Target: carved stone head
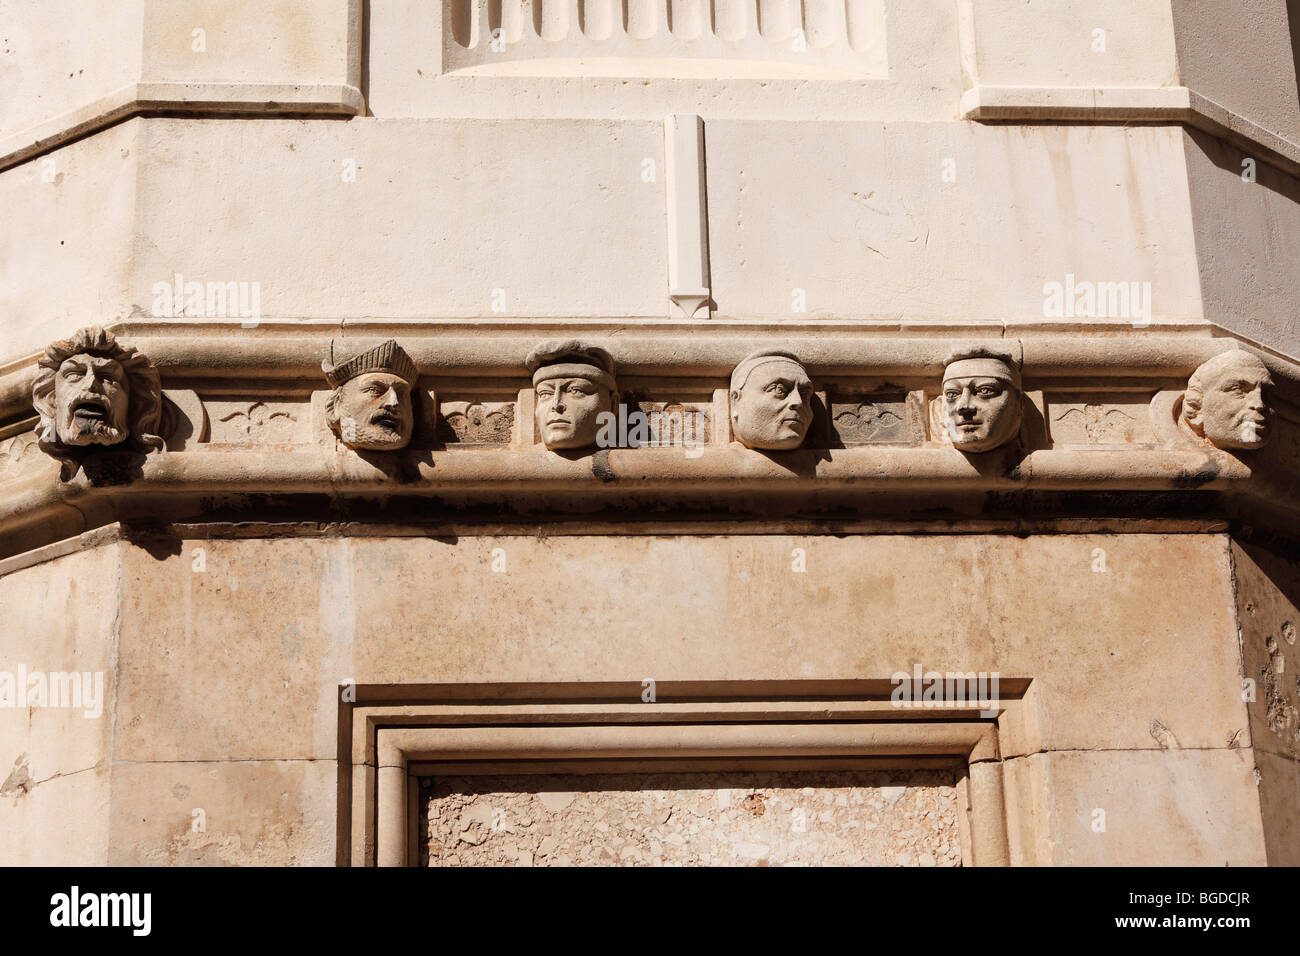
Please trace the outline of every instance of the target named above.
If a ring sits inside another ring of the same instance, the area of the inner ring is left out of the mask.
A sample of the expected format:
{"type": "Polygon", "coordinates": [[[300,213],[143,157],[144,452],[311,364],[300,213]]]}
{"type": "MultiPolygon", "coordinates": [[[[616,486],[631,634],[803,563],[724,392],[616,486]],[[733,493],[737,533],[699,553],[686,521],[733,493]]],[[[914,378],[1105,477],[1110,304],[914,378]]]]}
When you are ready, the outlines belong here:
{"type": "Polygon", "coordinates": [[[1019,364],[1011,354],[977,346],[959,350],[948,357],[942,383],[943,421],[945,431],[955,448],[964,452],[985,452],[1007,444],[1019,434],[1023,415],[1023,399],[1019,364]]]}
{"type": "Polygon", "coordinates": [[[1233,350],[1218,354],[1202,364],[1191,376],[1183,399],[1181,415],[1192,431],[1222,449],[1253,450],[1265,445],[1272,410],[1266,402],[1274,382],[1264,363],[1256,356],[1243,350],[1233,350]]]}
{"type": "Polygon", "coordinates": [[[120,345],[112,334],[99,327],[82,328],[70,338],[52,343],[38,362],[39,371],[33,386],[33,405],[39,416],[38,432],[41,449],[69,464],[80,451],[95,446],[124,446],[148,452],[164,447],[159,434],[162,404],[159,374],[149,360],[135,349],[120,345]]]}
{"type": "Polygon", "coordinates": [[[415,419],[413,390],[418,378],[418,371],[413,361],[395,340],[391,339],[336,366],[323,361],[322,368],[333,391],[326,405],[326,421],[347,447],[355,450],[394,451],[404,448],[412,437],[415,419]]]}
{"type": "Polygon", "coordinates": [[[781,350],[765,349],[750,354],[737,365],[731,376],[729,396],[733,438],[748,447],[765,450],[788,450],[801,446],[811,424],[814,412],[812,381],[795,354],[781,350]]]}
{"type": "Polygon", "coordinates": [[[605,349],[574,341],[544,343],[533,349],[526,358],[526,366],[532,373],[536,400],[535,419],[537,429],[546,447],[553,450],[587,448],[596,443],[601,413],[612,413],[617,390],[614,359],[605,349]]]}

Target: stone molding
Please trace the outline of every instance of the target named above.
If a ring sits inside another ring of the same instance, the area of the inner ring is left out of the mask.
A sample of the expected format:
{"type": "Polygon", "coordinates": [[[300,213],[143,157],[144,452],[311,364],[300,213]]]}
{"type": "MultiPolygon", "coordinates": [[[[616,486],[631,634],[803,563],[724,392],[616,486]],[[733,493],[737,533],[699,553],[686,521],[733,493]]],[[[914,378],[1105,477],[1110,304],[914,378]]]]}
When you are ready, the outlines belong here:
{"type": "Polygon", "coordinates": [[[892,706],[883,681],[808,682],[808,688],[776,682],[662,682],[658,702],[645,703],[638,684],[488,685],[482,688],[341,686],[339,774],[338,864],[357,866],[404,866],[413,863],[415,777],[452,766],[458,770],[526,764],[530,770],[598,761],[607,767],[634,759],[642,769],[650,762],[738,758],[758,753],[799,766],[859,761],[878,766],[948,766],[960,770],[962,859],[966,865],[1004,866],[1028,850],[1015,839],[1024,822],[1007,808],[1023,805],[1006,799],[1002,759],[1029,751],[1037,744],[1036,730],[1025,710],[1031,682],[1013,679],[1004,681],[995,714],[961,703],[926,712],[924,721],[904,719],[915,714],[892,706]],[[496,701],[490,704],[458,703],[475,698],[496,701]]]}
{"type": "Polygon", "coordinates": [[[720,332],[683,339],[656,335],[591,337],[596,352],[619,364],[618,428],[581,447],[547,449],[536,420],[536,393],[524,367],[538,343],[536,332],[462,338],[400,336],[421,415],[408,448],[377,451],[354,447],[328,423],[329,383],[322,380],[320,356],[399,346],[350,336],[335,351],[325,336],[226,341],[215,337],[121,338],[153,361],[162,373],[166,450],[145,456],[109,448],[90,457],[80,473],[57,473],[50,458],[30,453],[30,411],[22,407],[0,438],[0,557],[17,554],[115,522],[225,520],[223,506],[263,521],[272,498],[326,522],[364,516],[368,500],[394,508],[386,520],[415,523],[444,519],[448,508],[488,515],[520,508],[558,515],[600,510],[606,516],[681,511],[702,519],[742,507],[770,516],[813,515],[991,517],[1011,498],[1035,497],[1034,515],[1059,518],[1131,515],[1152,494],[1170,499],[1145,517],[1212,517],[1248,515],[1300,529],[1300,415],[1296,367],[1270,356],[1272,414],[1264,419],[1270,447],[1246,451],[1221,450],[1180,424],[1187,377],[1211,356],[1240,349],[1235,340],[1054,337],[972,340],[823,336],[792,331],[767,338],[772,347],[795,348],[812,381],[812,423],[796,448],[764,452],[734,433],[730,375],[754,339],[720,332]],[[957,450],[944,426],[943,369],[955,350],[1004,355],[1024,375],[1016,392],[1018,433],[987,447],[957,450]],[[640,436],[629,423],[636,415],[651,424],[640,436]],[[472,411],[497,423],[468,427],[472,411]]]}
{"type": "Polygon", "coordinates": [[[1154,87],[1055,87],[976,85],[966,90],[961,99],[960,114],[966,120],[1039,122],[1048,121],[1120,122],[1141,123],[1178,122],[1228,142],[1291,175],[1300,174],[1300,145],[1184,86],[1154,87]]]}

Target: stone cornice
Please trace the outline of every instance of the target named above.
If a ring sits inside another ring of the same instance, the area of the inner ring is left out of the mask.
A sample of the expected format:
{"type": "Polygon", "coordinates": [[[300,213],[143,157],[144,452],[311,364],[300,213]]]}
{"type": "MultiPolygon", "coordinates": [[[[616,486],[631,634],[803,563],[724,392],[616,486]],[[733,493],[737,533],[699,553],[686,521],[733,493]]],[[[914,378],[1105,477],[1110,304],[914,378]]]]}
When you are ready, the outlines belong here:
{"type": "Polygon", "coordinates": [[[60,478],[58,463],[36,446],[31,409],[31,366],[21,362],[0,380],[9,418],[0,436],[0,557],[21,553],[119,521],[387,521],[418,525],[467,516],[473,520],[589,514],[610,522],[676,514],[712,522],[739,514],[777,519],[873,518],[962,521],[1025,513],[1037,519],[1173,519],[1234,517],[1300,534],[1299,374],[1295,365],[1274,355],[1276,426],[1267,448],[1235,454],[1214,448],[1179,425],[1179,403],[1190,372],[1237,341],[1200,334],[1135,334],[981,336],[1023,363],[1025,421],[1018,441],[982,454],[954,450],[935,417],[945,356],[972,337],[897,337],[843,323],[803,322],[778,329],[746,323],[551,324],[507,322],[462,326],[370,322],[346,328],[347,352],[395,334],[420,369],[429,417],[408,449],[395,452],[349,452],[330,430],[323,413],[329,392],[320,368],[339,327],[282,323],[232,334],[230,328],[117,327],[123,343],[142,350],[158,367],[167,401],[166,452],[97,454],[60,478]],[[561,327],[613,352],[626,410],[662,415],[671,407],[692,415],[688,443],[685,419],[649,440],[618,437],[614,446],[570,452],[546,452],[534,425],[534,393],[523,359],[541,338],[554,338],[561,327]],[[819,410],[802,449],[765,453],[740,446],[730,430],[727,383],[734,364],[759,343],[795,350],[811,376],[819,410]]]}
{"type": "MultiPolygon", "coordinates": [[[[591,321],[523,322],[350,322],[343,328],[335,322],[268,321],[249,331],[217,323],[116,323],[105,327],[148,354],[162,374],[164,384],[218,380],[241,383],[297,381],[324,388],[319,365],[335,340],[363,347],[396,336],[426,376],[440,379],[527,378],[523,359],[539,339],[572,330],[612,351],[624,375],[678,378],[715,378],[722,386],[736,362],[760,342],[776,342],[797,352],[812,375],[910,380],[932,378],[941,371],[944,354],[960,343],[994,339],[1019,350],[1027,383],[1088,379],[1150,379],[1155,387],[1186,377],[1200,364],[1241,339],[1213,326],[1176,326],[1142,335],[1129,324],[1092,324],[1077,330],[933,326],[931,334],[899,337],[895,327],[857,323],[802,322],[779,326],[741,322],[591,321]]],[[[0,366],[0,423],[30,416],[36,354],[0,366]]],[[[1300,404],[1300,365],[1253,344],[1270,369],[1284,398],[1300,404]]]]}

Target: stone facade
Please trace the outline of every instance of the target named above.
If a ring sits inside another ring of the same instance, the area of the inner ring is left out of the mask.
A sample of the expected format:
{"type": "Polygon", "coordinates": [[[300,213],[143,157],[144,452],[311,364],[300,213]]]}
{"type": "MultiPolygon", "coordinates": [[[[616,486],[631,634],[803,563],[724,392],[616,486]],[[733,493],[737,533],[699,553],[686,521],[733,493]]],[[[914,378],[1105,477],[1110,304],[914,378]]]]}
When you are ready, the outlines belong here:
{"type": "Polygon", "coordinates": [[[1300,334],[1290,268],[1300,250],[1300,111],[1289,9],[1281,0],[1188,4],[1159,0],[893,0],[668,2],[401,0],[128,1],[102,11],[50,0],[16,4],[0,72],[19,96],[0,122],[0,200],[19,227],[0,237],[0,614],[0,863],[357,865],[831,863],[1002,865],[1300,863],[1300,659],[1300,334]],[[71,17],[95,43],[64,43],[71,17]],[[1216,54],[1249,49],[1250,69],[1216,54]]]}

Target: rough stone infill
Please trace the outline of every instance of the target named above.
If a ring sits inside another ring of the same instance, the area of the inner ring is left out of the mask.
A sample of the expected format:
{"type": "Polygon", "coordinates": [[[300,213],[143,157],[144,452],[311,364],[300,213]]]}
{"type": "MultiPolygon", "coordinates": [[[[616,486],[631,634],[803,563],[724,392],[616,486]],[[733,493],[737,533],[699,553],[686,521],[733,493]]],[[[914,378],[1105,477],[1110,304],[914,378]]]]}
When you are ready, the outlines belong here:
{"type": "Polygon", "coordinates": [[[795,771],[632,774],[447,776],[422,780],[421,798],[427,824],[422,830],[420,860],[430,866],[884,865],[960,866],[961,858],[954,777],[950,771],[795,771]]]}

